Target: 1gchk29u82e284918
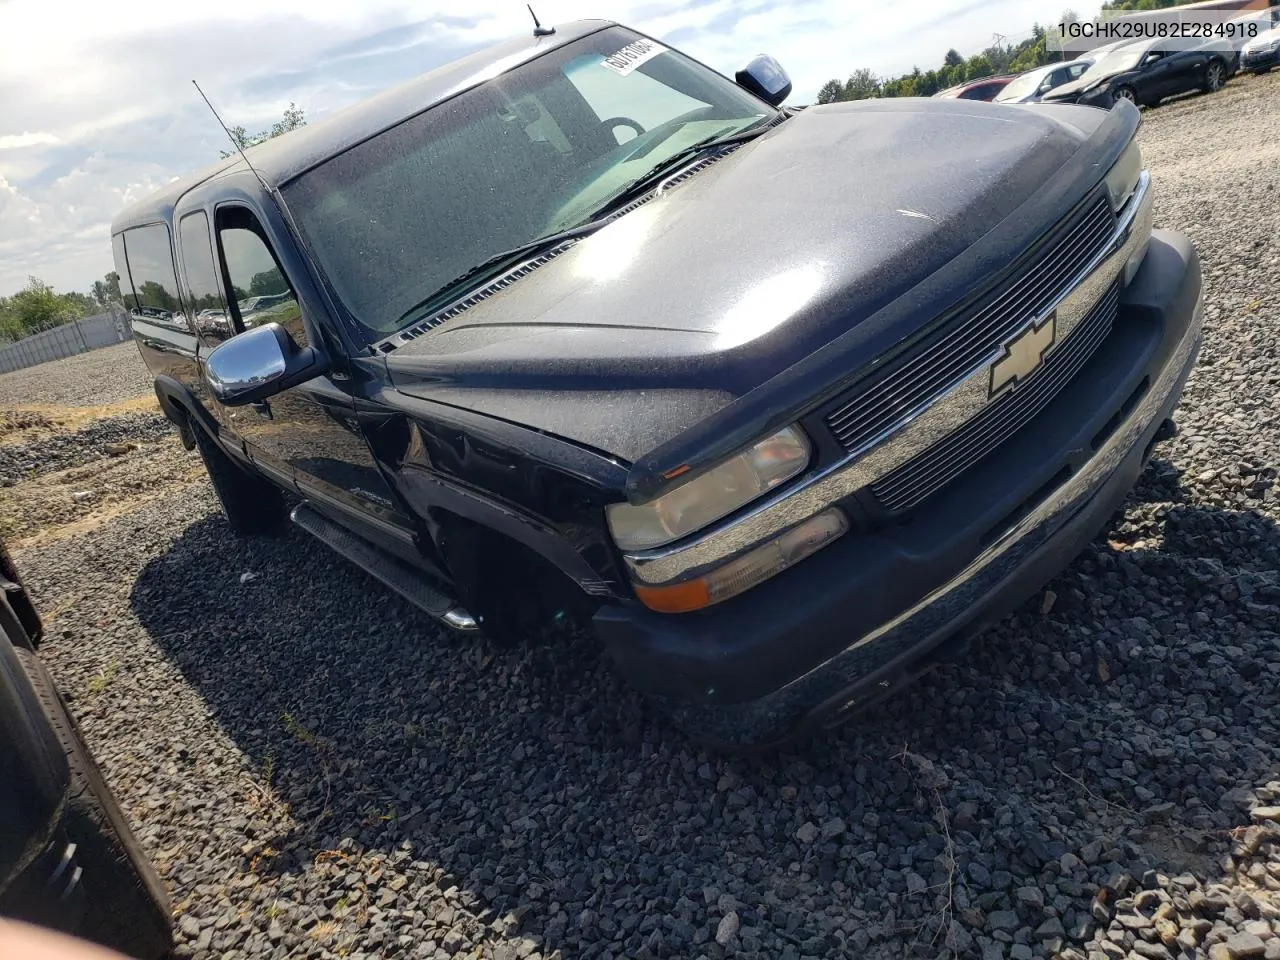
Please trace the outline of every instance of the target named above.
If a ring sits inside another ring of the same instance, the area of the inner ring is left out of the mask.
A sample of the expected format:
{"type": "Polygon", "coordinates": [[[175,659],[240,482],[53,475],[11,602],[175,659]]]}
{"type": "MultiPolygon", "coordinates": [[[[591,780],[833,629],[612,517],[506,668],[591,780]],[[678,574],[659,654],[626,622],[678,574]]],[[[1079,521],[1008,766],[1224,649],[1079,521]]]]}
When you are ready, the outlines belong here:
{"type": "Polygon", "coordinates": [[[837,723],[891,690],[1040,587],[1100,529],[1133,484],[1175,405],[1200,343],[1202,303],[1198,258],[1185,236],[1152,228],[1152,189],[1135,142],[1139,110],[900,99],[781,110],[792,85],[774,60],[759,56],[731,81],[676,51],[616,24],[580,21],[471,56],[180,182],[122,213],[112,227],[117,267],[130,295],[135,334],[167,414],[202,457],[232,527],[262,533],[283,521],[292,494],[292,520],[456,630],[516,638],[556,618],[585,623],[629,681],[658,700],[692,735],[731,747],[775,743],[837,723]]]}

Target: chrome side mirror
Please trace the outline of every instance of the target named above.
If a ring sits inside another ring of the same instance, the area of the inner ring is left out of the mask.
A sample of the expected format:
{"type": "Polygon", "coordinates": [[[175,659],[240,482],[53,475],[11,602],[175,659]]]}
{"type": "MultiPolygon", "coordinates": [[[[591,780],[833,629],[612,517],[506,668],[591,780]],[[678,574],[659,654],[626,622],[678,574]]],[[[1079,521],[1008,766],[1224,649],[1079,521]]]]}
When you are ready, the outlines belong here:
{"type": "Polygon", "coordinates": [[[735,79],[738,84],[761,99],[775,107],[781,104],[792,92],[792,83],[786,71],[772,56],[761,54],[755,57],[744,67],[736,73],[735,79]]]}
{"type": "Polygon", "coordinates": [[[269,323],[243,332],[225,341],[209,353],[205,366],[205,375],[216,399],[228,407],[259,402],[277,393],[327,372],[328,363],[324,356],[312,347],[301,348],[279,323],[269,323]]]}

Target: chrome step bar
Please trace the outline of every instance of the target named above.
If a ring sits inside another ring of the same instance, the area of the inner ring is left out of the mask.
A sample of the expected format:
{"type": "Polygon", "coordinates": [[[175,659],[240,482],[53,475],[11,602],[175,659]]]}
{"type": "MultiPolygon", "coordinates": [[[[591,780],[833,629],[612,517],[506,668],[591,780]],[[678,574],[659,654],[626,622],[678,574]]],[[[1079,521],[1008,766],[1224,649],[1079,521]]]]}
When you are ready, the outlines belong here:
{"type": "Polygon", "coordinates": [[[393,558],[339,524],[326,518],[305,501],[294,508],[289,515],[292,522],[324,543],[337,553],[452,630],[463,633],[476,632],[478,628],[477,620],[438,587],[427,580],[423,574],[393,558]]]}

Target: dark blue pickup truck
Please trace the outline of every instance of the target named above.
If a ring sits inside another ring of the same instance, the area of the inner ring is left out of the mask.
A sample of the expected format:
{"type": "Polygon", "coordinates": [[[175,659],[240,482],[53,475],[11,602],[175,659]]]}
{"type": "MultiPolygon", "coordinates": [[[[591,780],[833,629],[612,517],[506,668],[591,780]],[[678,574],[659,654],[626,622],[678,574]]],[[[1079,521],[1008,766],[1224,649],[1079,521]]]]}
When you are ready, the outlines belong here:
{"type": "Polygon", "coordinates": [[[1135,141],[1139,110],[904,99],[783,109],[792,84],[776,61],[760,55],[731,80],[658,41],[616,24],[591,21],[545,30],[476,54],[179,181],[121,213],[112,227],[116,263],[132,309],[134,330],[165,412],[204,460],[231,527],[244,534],[268,532],[289,518],[456,630],[516,641],[549,622],[576,622],[609,651],[621,672],[699,738],[728,746],[775,744],[837,723],[890,692],[1042,586],[1108,521],[1164,432],[1201,341],[1201,279],[1196,253],[1184,235],[1152,228],[1152,186],[1135,141]]]}

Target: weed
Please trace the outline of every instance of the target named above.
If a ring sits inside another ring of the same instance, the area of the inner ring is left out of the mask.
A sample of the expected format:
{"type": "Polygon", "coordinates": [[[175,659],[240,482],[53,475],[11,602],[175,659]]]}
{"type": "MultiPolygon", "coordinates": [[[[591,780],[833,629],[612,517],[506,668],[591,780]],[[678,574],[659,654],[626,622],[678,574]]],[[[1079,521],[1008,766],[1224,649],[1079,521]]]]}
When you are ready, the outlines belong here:
{"type": "Polygon", "coordinates": [[[113,660],[105,669],[89,681],[88,687],[89,693],[98,694],[105,690],[113,681],[118,671],[119,663],[113,660]]]}

